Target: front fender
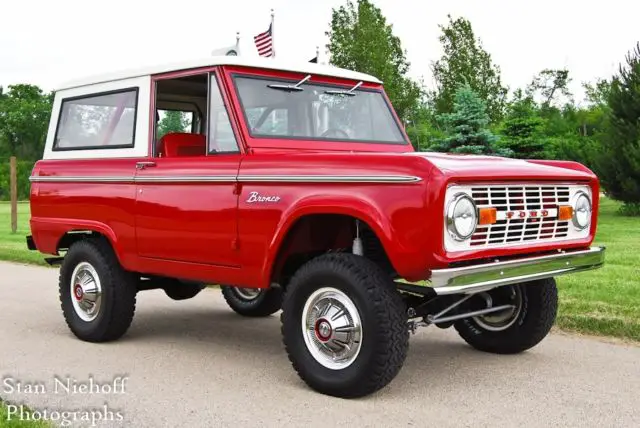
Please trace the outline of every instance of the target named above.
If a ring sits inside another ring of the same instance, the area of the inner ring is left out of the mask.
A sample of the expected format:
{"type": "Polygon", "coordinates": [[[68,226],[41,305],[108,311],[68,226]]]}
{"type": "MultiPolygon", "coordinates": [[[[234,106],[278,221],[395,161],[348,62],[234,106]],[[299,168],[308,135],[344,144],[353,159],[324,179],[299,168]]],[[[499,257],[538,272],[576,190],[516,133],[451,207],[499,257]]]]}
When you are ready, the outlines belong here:
{"type": "MultiPolygon", "coordinates": [[[[356,195],[344,194],[320,195],[311,195],[302,197],[284,211],[269,244],[267,254],[262,267],[264,281],[269,281],[277,258],[287,234],[301,218],[309,215],[326,214],[344,215],[353,217],[367,224],[379,239],[390,261],[397,272],[401,273],[414,268],[416,250],[416,240],[406,239],[412,235],[411,225],[406,222],[414,215],[416,209],[423,209],[423,198],[415,198],[408,197],[409,202],[414,199],[415,203],[397,204],[391,204],[377,201],[375,197],[369,197],[365,191],[356,195]]],[[[391,193],[395,189],[386,189],[391,193]]]]}

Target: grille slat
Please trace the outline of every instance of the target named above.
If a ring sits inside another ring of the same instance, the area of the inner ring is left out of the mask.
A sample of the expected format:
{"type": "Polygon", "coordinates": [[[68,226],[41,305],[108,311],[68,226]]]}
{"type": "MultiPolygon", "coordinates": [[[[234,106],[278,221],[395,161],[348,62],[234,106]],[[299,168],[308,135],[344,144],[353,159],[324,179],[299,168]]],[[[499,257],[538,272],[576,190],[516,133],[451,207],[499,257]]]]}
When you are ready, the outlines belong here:
{"type": "MultiPolygon", "coordinates": [[[[476,202],[478,208],[491,207],[496,208],[498,213],[503,212],[525,211],[557,208],[560,205],[569,204],[569,186],[529,185],[520,186],[506,185],[504,186],[475,186],[471,188],[472,197],[476,202]]],[[[499,246],[506,243],[551,241],[568,236],[568,221],[559,221],[555,218],[546,217],[508,218],[499,220],[493,225],[479,225],[469,244],[473,247],[499,246]]]]}

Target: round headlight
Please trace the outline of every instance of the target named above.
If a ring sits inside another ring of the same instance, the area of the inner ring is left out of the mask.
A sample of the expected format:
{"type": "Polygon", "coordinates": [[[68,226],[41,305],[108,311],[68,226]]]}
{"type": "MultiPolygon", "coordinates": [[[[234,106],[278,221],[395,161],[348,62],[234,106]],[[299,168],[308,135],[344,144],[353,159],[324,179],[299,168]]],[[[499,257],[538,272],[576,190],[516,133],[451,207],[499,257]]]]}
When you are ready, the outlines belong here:
{"type": "Polygon", "coordinates": [[[573,224],[577,229],[582,230],[589,226],[591,218],[591,210],[592,212],[591,202],[589,198],[585,192],[578,192],[574,198],[573,207],[573,215],[572,220],[573,224]]]}
{"type": "Polygon", "coordinates": [[[477,225],[477,213],[475,204],[471,198],[465,194],[457,194],[449,204],[447,211],[447,226],[450,233],[453,238],[459,241],[465,240],[471,237],[475,230],[477,225]]]}

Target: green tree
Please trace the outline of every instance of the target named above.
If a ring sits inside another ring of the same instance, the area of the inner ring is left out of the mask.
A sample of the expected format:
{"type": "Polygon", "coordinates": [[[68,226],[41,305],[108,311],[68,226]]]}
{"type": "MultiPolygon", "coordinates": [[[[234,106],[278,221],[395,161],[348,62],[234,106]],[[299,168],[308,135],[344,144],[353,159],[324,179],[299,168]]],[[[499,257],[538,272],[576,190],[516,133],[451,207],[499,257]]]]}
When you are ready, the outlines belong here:
{"type": "Polygon", "coordinates": [[[34,161],[41,158],[47,134],[53,98],[53,94],[44,93],[38,86],[26,84],[9,85],[7,93],[0,89],[0,156],[15,156],[22,160],[29,160],[34,161]]]}
{"type": "Polygon", "coordinates": [[[157,128],[157,132],[156,134],[158,139],[170,132],[188,132],[190,127],[191,123],[189,119],[183,112],[179,111],[170,110],[166,111],[164,115],[158,123],[157,128]]]}
{"type": "Polygon", "coordinates": [[[640,42],[634,50],[628,53],[625,65],[620,65],[619,72],[613,78],[608,95],[609,114],[608,121],[608,129],[601,152],[598,157],[596,165],[600,177],[606,189],[613,198],[619,200],[636,209],[640,208],[640,52],[640,42]]]}
{"type": "Polygon", "coordinates": [[[333,10],[330,29],[326,34],[329,38],[328,48],[331,56],[331,64],[341,67],[347,68],[374,75],[385,83],[385,89],[399,117],[406,122],[416,114],[423,92],[421,86],[407,76],[410,64],[407,60],[399,38],[393,34],[392,26],[388,24],[380,9],[376,7],[368,0],[358,0],[354,3],[350,0],[345,5],[333,10]]]}
{"type": "Polygon", "coordinates": [[[532,97],[524,95],[521,90],[517,90],[514,97],[514,101],[510,105],[507,110],[507,115],[502,125],[501,132],[503,136],[500,142],[500,146],[512,150],[516,158],[531,159],[540,159],[546,157],[545,148],[545,140],[541,132],[543,125],[543,119],[539,116],[537,107],[532,97]]]}
{"type": "Polygon", "coordinates": [[[555,104],[562,106],[567,103],[573,103],[572,95],[568,87],[571,81],[568,69],[544,69],[534,77],[527,90],[528,94],[532,96],[539,94],[542,99],[542,106],[548,108],[555,104]]]}
{"type": "Polygon", "coordinates": [[[593,83],[584,83],[583,88],[585,89],[586,97],[587,101],[592,105],[599,106],[608,106],[608,98],[610,94],[611,90],[611,81],[604,79],[599,78],[593,83]]]}
{"type": "Polygon", "coordinates": [[[505,156],[514,155],[511,150],[497,146],[498,137],[489,131],[488,127],[489,121],[485,103],[473,90],[468,84],[461,86],[454,94],[453,112],[438,115],[438,121],[442,123],[445,132],[447,136],[428,148],[433,151],[455,153],[490,154],[505,156]]]}
{"type": "Polygon", "coordinates": [[[419,151],[425,150],[431,145],[445,136],[443,131],[438,126],[434,112],[428,104],[422,103],[417,110],[415,115],[410,118],[407,122],[406,132],[415,149],[419,151]]]}
{"type": "Polygon", "coordinates": [[[454,19],[448,14],[449,22],[447,26],[440,25],[442,32],[439,38],[444,52],[440,59],[432,63],[432,71],[436,84],[436,90],[431,94],[437,113],[447,113],[452,111],[454,104],[454,99],[458,86],[466,83],[486,104],[489,117],[493,122],[499,120],[503,116],[508,89],[502,85],[499,67],[493,63],[490,54],[484,50],[480,39],[475,36],[470,22],[462,17],[454,19]]]}

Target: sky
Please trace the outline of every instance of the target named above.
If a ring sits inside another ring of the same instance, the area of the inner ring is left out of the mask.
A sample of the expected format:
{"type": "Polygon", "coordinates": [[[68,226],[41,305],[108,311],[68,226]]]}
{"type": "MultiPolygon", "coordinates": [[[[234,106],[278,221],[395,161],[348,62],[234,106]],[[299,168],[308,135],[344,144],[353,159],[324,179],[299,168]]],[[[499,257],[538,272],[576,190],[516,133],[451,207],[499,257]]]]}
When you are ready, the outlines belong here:
{"type": "MultiPolygon", "coordinates": [[[[154,64],[179,61],[208,56],[213,49],[235,44],[236,32],[240,32],[241,49],[248,55],[256,55],[252,37],[267,29],[271,20],[270,9],[275,11],[274,40],[277,57],[307,61],[315,56],[316,46],[320,45],[322,62],[332,8],[345,4],[347,0],[236,0],[230,1],[202,0],[174,1],[112,0],[101,2],[70,0],[1,0],[0,5],[0,86],[21,83],[37,84],[46,90],[54,89],[62,82],[91,75],[154,64]]],[[[428,88],[433,86],[430,65],[442,55],[439,24],[447,24],[447,15],[469,19],[476,34],[501,70],[504,83],[513,89],[527,85],[536,73],[545,68],[568,68],[573,81],[571,87],[579,102],[582,96],[581,83],[601,77],[609,77],[640,38],[640,1],[616,0],[581,2],[574,0],[373,0],[393,26],[394,32],[401,40],[411,66],[410,77],[423,78],[428,88]]]]}

